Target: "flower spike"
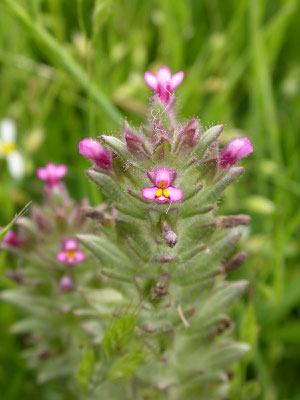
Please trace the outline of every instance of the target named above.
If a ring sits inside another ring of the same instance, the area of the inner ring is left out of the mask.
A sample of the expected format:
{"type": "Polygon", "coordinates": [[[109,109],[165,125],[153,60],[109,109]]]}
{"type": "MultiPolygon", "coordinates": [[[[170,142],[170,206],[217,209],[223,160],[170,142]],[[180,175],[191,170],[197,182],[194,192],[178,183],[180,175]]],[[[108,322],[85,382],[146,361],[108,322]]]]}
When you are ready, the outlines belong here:
{"type": "Polygon", "coordinates": [[[179,72],[171,76],[171,70],[166,66],[161,67],[156,76],[155,74],[148,72],[146,72],[144,76],[146,82],[148,86],[156,92],[158,96],[165,105],[168,104],[170,98],[170,94],[180,85],[184,77],[184,72],[179,72]]]}

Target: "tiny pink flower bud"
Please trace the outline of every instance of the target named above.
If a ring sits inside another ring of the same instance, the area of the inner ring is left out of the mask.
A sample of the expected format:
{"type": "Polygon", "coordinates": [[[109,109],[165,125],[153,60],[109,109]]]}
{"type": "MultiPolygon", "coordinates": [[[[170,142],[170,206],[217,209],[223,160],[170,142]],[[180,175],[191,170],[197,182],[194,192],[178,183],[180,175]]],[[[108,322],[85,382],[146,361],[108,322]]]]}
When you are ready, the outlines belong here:
{"type": "MultiPolygon", "coordinates": [[[[17,234],[12,231],[13,230],[8,230],[2,241],[1,245],[13,247],[17,248],[21,246],[22,242],[22,238],[17,234]]],[[[1,231],[4,228],[0,228],[1,231]]]]}
{"type": "Polygon", "coordinates": [[[66,175],[67,171],[67,167],[64,165],[56,165],[52,163],[48,163],[45,167],[38,168],[37,171],[37,175],[40,180],[46,181],[47,185],[52,188],[53,187],[59,183],[62,178],[66,175]]]}
{"type": "Polygon", "coordinates": [[[60,281],[59,284],[59,288],[63,291],[70,291],[73,287],[73,283],[72,279],[68,276],[63,276],[60,281]]]}
{"type": "Polygon", "coordinates": [[[244,137],[242,138],[238,138],[233,140],[226,146],[222,152],[219,157],[219,164],[221,168],[225,168],[228,166],[233,166],[238,160],[239,159],[245,157],[251,153],[252,153],[253,149],[248,138],[244,137]]]}
{"type": "Polygon", "coordinates": [[[147,174],[149,178],[155,185],[154,187],[148,187],[143,189],[142,193],[142,197],[147,200],[155,200],[161,203],[165,203],[169,201],[174,202],[181,201],[183,197],[183,193],[181,189],[170,186],[176,176],[176,172],[165,168],[160,168],[153,172],[147,170],[147,174]]]}
{"type": "Polygon", "coordinates": [[[146,82],[149,87],[153,89],[164,104],[168,104],[170,97],[171,93],[180,85],[184,77],[184,72],[179,72],[173,75],[172,76],[170,70],[166,65],[158,71],[157,76],[147,71],[144,76],[146,82]]]}
{"type": "Polygon", "coordinates": [[[87,138],[80,141],[79,146],[79,151],[80,155],[93,161],[96,165],[102,169],[103,169],[107,170],[111,168],[111,157],[108,153],[104,148],[97,140],[87,138]]]}
{"type": "Polygon", "coordinates": [[[83,261],[85,257],[84,253],[78,250],[78,243],[76,239],[72,238],[68,238],[63,241],[62,251],[57,254],[57,260],[61,262],[66,263],[70,266],[74,265],[83,261]]]}

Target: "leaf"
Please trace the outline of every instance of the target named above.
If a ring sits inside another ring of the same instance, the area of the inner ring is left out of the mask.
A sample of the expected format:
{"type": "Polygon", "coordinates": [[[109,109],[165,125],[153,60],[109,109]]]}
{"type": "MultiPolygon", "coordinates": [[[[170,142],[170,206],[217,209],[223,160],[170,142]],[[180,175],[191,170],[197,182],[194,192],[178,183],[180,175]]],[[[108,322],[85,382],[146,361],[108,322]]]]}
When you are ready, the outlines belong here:
{"type": "Polygon", "coordinates": [[[95,9],[94,7],[93,17],[94,35],[97,34],[97,33],[103,24],[109,13],[112,5],[112,0],[96,0],[95,9]]]}
{"type": "Polygon", "coordinates": [[[90,39],[92,36],[93,30],[92,17],[94,9],[94,0],[77,0],[77,8],[80,26],[84,33],[85,33],[86,37],[90,39]]]}
{"type": "Polygon", "coordinates": [[[208,326],[212,324],[217,320],[219,315],[225,312],[228,308],[245,290],[248,285],[248,282],[244,280],[234,282],[230,283],[226,282],[223,287],[219,288],[206,299],[201,305],[199,310],[193,318],[191,318],[192,326],[188,329],[192,329],[196,331],[203,330],[208,326]]]}
{"type": "Polygon", "coordinates": [[[141,209],[137,205],[128,194],[123,191],[119,186],[112,178],[105,174],[91,169],[86,172],[89,178],[100,187],[106,197],[107,196],[112,202],[116,202],[118,210],[119,210],[125,214],[136,218],[145,219],[146,217],[146,210],[141,209]]]}
{"type": "MultiPolygon", "coordinates": [[[[203,135],[203,136],[198,144],[197,144],[192,153],[195,156],[199,159],[202,157],[205,152],[205,151],[212,143],[216,141],[222,132],[223,130],[223,125],[217,125],[208,129],[203,135]]],[[[190,154],[189,157],[190,159],[190,154]]]]}
{"type": "Polygon", "coordinates": [[[232,167],[222,176],[215,183],[199,192],[199,194],[190,199],[183,203],[181,207],[180,212],[181,217],[185,218],[193,216],[204,212],[205,208],[214,203],[218,200],[226,188],[237,179],[238,179],[245,169],[242,167],[232,167]]]}
{"type": "Polygon", "coordinates": [[[121,354],[124,350],[127,344],[132,340],[136,324],[136,317],[133,315],[124,314],[122,317],[114,321],[111,326],[107,330],[105,336],[101,344],[101,349],[104,356],[108,361],[117,354],[121,354]]]}
{"type": "Polygon", "coordinates": [[[82,288],[82,292],[89,305],[99,313],[105,315],[110,315],[115,307],[120,306],[124,306],[127,304],[126,300],[120,292],[116,290],[111,288],[98,289],[82,288]]]}
{"type": "Polygon", "coordinates": [[[129,352],[124,356],[119,358],[112,364],[107,373],[107,379],[115,381],[116,380],[120,380],[128,378],[138,370],[140,365],[146,357],[146,354],[140,349],[129,352]]]}
{"type": "Polygon", "coordinates": [[[78,235],[77,237],[79,241],[93,253],[100,261],[103,267],[103,270],[109,274],[116,277],[116,279],[120,279],[126,281],[132,281],[136,271],[131,261],[126,254],[121,251],[117,246],[105,237],[100,237],[92,235],[78,235]]]}
{"type": "Polygon", "coordinates": [[[31,203],[32,202],[28,202],[24,208],[18,213],[10,223],[0,230],[0,245],[3,240],[8,231],[9,231],[17,220],[17,219],[21,217],[27,212],[29,207],[31,203]]]}
{"type": "Polygon", "coordinates": [[[84,387],[87,387],[91,380],[93,374],[95,361],[95,356],[94,351],[92,347],[86,349],[82,359],[78,365],[76,377],[80,385],[84,387]]]}
{"type": "Polygon", "coordinates": [[[39,368],[38,379],[37,377],[38,383],[42,384],[49,381],[53,379],[65,377],[66,378],[70,376],[74,371],[74,367],[78,362],[74,356],[75,355],[67,354],[62,356],[52,357],[43,361],[39,368]]]}
{"type": "Polygon", "coordinates": [[[241,236],[239,232],[227,232],[226,235],[211,245],[208,246],[210,247],[199,254],[194,261],[187,263],[182,268],[178,268],[174,273],[172,277],[182,286],[196,284],[200,281],[207,279],[216,274],[219,270],[219,264],[224,257],[232,250],[235,244],[241,236]]]}
{"type": "Polygon", "coordinates": [[[225,341],[218,344],[215,344],[207,354],[205,358],[204,365],[205,363],[207,369],[216,370],[223,369],[227,367],[231,363],[243,357],[250,349],[249,345],[245,343],[241,343],[225,341]]]}

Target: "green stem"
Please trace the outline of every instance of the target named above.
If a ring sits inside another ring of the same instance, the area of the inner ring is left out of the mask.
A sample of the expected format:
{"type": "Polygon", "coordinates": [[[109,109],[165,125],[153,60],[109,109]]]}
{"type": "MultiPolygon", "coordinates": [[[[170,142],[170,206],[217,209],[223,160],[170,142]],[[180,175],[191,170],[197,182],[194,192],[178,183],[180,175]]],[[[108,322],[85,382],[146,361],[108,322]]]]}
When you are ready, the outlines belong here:
{"type": "Polygon", "coordinates": [[[89,93],[96,103],[103,108],[112,121],[119,125],[122,118],[122,116],[118,110],[109,100],[96,84],[91,82],[87,74],[77,62],[72,57],[60,43],[41,26],[34,22],[24,8],[14,1],[10,0],[0,0],[10,11],[17,20],[22,23],[34,39],[40,43],[46,55],[50,56],[52,58],[68,72],[73,78],[85,91],[89,93]]]}

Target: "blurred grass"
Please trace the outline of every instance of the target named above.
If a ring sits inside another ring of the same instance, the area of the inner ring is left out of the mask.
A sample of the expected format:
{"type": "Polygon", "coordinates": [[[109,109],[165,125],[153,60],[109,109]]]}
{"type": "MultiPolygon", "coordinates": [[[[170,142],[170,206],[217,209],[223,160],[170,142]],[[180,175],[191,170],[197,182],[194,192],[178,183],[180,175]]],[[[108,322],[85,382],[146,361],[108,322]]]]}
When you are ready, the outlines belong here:
{"type": "MultiPolygon", "coordinates": [[[[300,13],[298,0],[189,1],[153,0],[147,2],[118,0],[79,0],[72,2],[65,0],[0,0],[0,119],[7,116],[16,120],[18,127],[18,144],[26,159],[26,178],[20,183],[9,178],[4,161],[0,161],[0,223],[5,226],[28,200],[41,199],[41,186],[35,177],[35,168],[49,161],[68,164],[69,170],[67,182],[73,195],[78,199],[88,196],[95,205],[101,198],[96,189],[84,176],[85,161],[78,156],[78,142],[81,138],[120,128],[120,115],[137,124],[142,123],[150,92],[143,80],[144,70],[155,70],[166,63],[174,72],[185,70],[185,81],[178,89],[178,114],[186,117],[199,116],[204,127],[222,121],[226,126],[223,143],[235,136],[249,136],[255,151],[245,162],[246,173],[237,185],[229,190],[221,207],[223,213],[248,212],[252,217],[251,227],[242,246],[252,255],[241,271],[237,271],[234,277],[246,277],[251,283],[248,296],[233,309],[239,337],[251,343],[253,351],[236,367],[231,399],[299,400],[300,340],[299,307],[300,303],[299,238],[300,209],[299,152],[299,118],[300,98],[299,33],[300,13]]],[[[25,369],[20,354],[23,343],[10,335],[9,329],[17,315],[9,306],[0,305],[1,351],[0,396],[6,400],[43,398],[43,394],[33,383],[33,378],[25,369]]],[[[12,284],[5,277],[4,269],[13,262],[1,253],[0,264],[1,271],[0,284],[2,288],[12,284]]]]}

